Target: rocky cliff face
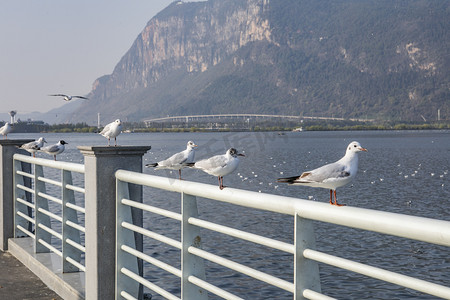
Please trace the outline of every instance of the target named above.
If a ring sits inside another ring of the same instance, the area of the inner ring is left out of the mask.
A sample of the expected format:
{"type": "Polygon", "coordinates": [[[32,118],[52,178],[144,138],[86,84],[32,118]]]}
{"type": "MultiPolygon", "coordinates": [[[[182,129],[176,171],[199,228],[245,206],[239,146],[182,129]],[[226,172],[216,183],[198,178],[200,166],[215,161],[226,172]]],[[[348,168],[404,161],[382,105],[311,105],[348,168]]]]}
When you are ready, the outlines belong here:
{"type": "Polygon", "coordinates": [[[99,79],[94,83],[92,93],[94,98],[105,98],[125,93],[136,88],[145,88],[175,70],[181,70],[187,73],[198,72],[203,72],[221,62],[224,58],[250,42],[265,40],[270,41],[271,33],[268,20],[262,16],[268,5],[268,0],[258,1],[251,0],[243,1],[230,1],[234,4],[231,10],[229,1],[216,1],[196,3],[174,3],[161,14],[149,22],[127,53],[117,65],[111,75],[99,79]]]}
{"type": "MultiPolygon", "coordinates": [[[[447,52],[450,45],[449,20],[450,2],[426,0],[379,0],[375,1],[343,0],[303,1],[297,0],[211,0],[203,2],[174,2],[148,22],[129,50],[116,66],[112,74],[101,77],[94,82],[90,98],[102,107],[103,118],[113,120],[119,117],[135,121],[168,115],[223,113],[269,113],[350,117],[389,118],[412,120],[433,117],[437,110],[441,109],[441,117],[450,115],[448,99],[450,95],[450,59],[447,52]]],[[[83,104],[74,114],[73,120],[95,123],[97,111],[93,111],[91,103],[83,104]]]]}

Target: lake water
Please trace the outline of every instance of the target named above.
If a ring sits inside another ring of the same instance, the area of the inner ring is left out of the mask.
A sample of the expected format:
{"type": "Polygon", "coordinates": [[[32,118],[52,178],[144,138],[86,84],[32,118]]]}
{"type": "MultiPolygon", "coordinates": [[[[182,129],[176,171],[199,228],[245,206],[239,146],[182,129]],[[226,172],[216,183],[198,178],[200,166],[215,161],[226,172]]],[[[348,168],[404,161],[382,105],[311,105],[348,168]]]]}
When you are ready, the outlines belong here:
{"type": "MultiPolygon", "coordinates": [[[[275,182],[277,178],[298,175],[303,172],[337,160],[343,156],[346,146],[354,139],[370,151],[359,153],[359,172],[353,183],[337,190],[339,202],[352,206],[450,221],[450,183],[449,179],[450,159],[450,131],[358,131],[354,132],[307,132],[279,134],[275,132],[247,133],[170,133],[122,134],[117,138],[120,145],[151,145],[152,149],[144,156],[144,163],[156,162],[184,149],[187,141],[192,140],[199,146],[196,152],[196,160],[223,153],[232,146],[245,154],[237,171],[223,178],[225,185],[235,188],[325,202],[329,200],[329,191],[325,189],[284,185],[275,182]]],[[[450,286],[450,249],[443,247],[316,222],[315,229],[318,250],[415,277],[424,279],[450,286]]],[[[202,219],[212,219],[217,223],[257,233],[289,243],[293,243],[293,217],[241,208],[235,206],[199,199],[199,212],[202,219]]],[[[341,299],[434,299],[433,297],[328,266],[320,265],[322,292],[327,295],[341,299]]],[[[292,256],[273,250],[202,231],[203,247],[207,250],[290,281],[293,267],[292,256]]],[[[290,294],[276,288],[269,288],[259,282],[223,269],[215,264],[207,263],[207,277],[209,281],[246,299],[293,299],[290,294]]],[[[83,163],[83,158],[75,146],[82,145],[106,145],[106,139],[97,134],[42,134],[50,144],[62,139],[69,143],[66,151],[59,156],[59,160],[83,163]]],[[[144,189],[144,202],[179,212],[180,202],[179,195],[144,189]]],[[[173,238],[180,239],[179,224],[150,214],[144,214],[144,225],[173,238]]],[[[145,276],[157,284],[179,296],[179,280],[166,272],[146,266],[145,276]]],[[[145,253],[179,267],[179,251],[173,248],[156,245],[151,240],[145,240],[145,253]]],[[[217,185],[217,178],[196,170],[183,170],[183,179],[217,185]]],[[[174,172],[144,168],[145,173],[175,178],[179,175],[174,172]]],[[[9,138],[39,138],[40,134],[10,134],[9,138]]],[[[153,299],[163,299],[153,292],[153,299]]],[[[51,157],[41,153],[39,157],[51,157]]]]}

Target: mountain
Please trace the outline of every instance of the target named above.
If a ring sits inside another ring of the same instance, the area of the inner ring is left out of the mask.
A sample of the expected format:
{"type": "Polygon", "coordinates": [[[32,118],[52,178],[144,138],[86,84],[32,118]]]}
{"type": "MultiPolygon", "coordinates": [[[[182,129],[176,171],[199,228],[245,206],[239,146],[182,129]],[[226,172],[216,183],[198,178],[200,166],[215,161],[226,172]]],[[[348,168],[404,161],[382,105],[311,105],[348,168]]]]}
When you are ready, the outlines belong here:
{"type": "Polygon", "coordinates": [[[203,2],[174,2],[150,20],[110,75],[102,76],[95,81],[89,97],[91,101],[82,103],[75,111],[70,121],[96,123],[98,111],[104,120],[122,119],[130,121],[173,115],[225,113],[259,113],[316,116],[355,117],[400,120],[435,120],[439,109],[442,118],[450,119],[450,58],[448,54],[450,47],[450,1],[418,0],[324,0],[316,1],[294,0],[211,0],[203,2]]]}

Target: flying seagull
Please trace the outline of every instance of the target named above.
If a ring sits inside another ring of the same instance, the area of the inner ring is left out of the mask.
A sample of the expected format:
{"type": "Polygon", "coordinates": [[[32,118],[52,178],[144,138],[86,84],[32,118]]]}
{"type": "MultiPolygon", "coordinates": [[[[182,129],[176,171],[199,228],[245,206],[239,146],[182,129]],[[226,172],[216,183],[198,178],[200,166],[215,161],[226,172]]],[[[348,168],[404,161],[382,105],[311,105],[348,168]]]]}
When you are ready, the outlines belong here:
{"type": "Polygon", "coordinates": [[[219,188],[222,190],[225,186],[223,184],[223,176],[227,175],[235,171],[239,164],[239,160],[238,156],[246,156],[243,154],[238,153],[236,149],[230,147],[224,155],[217,155],[210,158],[199,161],[194,164],[193,163],[193,167],[201,170],[211,175],[218,177],[219,184],[219,188]]]}
{"type": "Polygon", "coordinates": [[[178,170],[180,181],[181,179],[181,169],[187,166],[188,163],[193,163],[195,155],[195,147],[198,147],[193,141],[189,141],[185,150],[175,154],[165,160],[156,163],[146,164],[145,167],[154,167],[157,169],[169,169],[178,170]]]}
{"type": "Polygon", "coordinates": [[[77,98],[84,99],[88,100],[88,98],[81,96],[74,96],[62,94],[52,94],[48,96],[59,96],[64,98],[62,99],[66,101],[70,101],[74,98],[77,98]]]}
{"type": "Polygon", "coordinates": [[[349,144],[344,157],[337,161],[323,166],[313,170],[305,172],[298,176],[284,178],[280,178],[276,181],[287,183],[291,185],[302,185],[330,189],[330,204],[338,206],[343,206],[342,204],[338,204],[336,196],[336,189],[350,183],[356,175],[358,166],[358,157],[357,153],[363,151],[368,151],[357,142],[355,141],[349,144]],[[332,201],[333,191],[334,193],[334,202],[332,201]]]}
{"type": "Polygon", "coordinates": [[[99,133],[103,136],[108,139],[108,146],[110,146],[110,139],[113,138],[114,138],[115,142],[115,146],[117,146],[117,143],[116,138],[121,132],[122,128],[122,124],[120,119],[118,119],[106,125],[102,131],[99,133]]]}

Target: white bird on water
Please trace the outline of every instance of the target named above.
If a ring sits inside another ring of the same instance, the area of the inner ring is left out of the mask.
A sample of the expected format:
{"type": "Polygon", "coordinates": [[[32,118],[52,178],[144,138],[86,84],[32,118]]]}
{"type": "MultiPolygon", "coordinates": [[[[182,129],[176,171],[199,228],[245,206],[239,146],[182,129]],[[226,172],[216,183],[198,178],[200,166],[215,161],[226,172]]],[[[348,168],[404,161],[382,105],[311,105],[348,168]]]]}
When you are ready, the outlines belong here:
{"type": "Polygon", "coordinates": [[[343,206],[342,204],[338,204],[336,196],[336,189],[350,183],[356,175],[358,166],[358,157],[357,153],[363,151],[368,151],[357,142],[355,141],[349,144],[344,157],[337,161],[323,166],[313,170],[305,172],[298,176],[284,178],[280,178],[276,181],[287,183],[291,185],[302,185],[330,189],[330,204],[338,206],[343,206]],[[333,191],[334,193],[334,202],[332,201],[333,191]]]}
{"type": "Polygon", "coordinates": [[[8,122],[7,122],[3,125],[5,126],[0,127],[0,134],[2,134],[4,139],[6,138],[7,140],[7,134],[11,132],[12,131],[12,127],[10,123],[8,122]]]}
{"type": "Polygon", "coordinates": [[[74,98],[77,98],[89,100],[87,97],[79,96],[74,96],[63,94],[51,94],[48,96],[58,96],[63,97],[63,100],[66,101],[70,101],[74,98]]]}
{"type": "Polygon", "coordinates": [[[56,161],[56,155],[60,154],[61,153],[65,150],[65,146],[63,145],[69,144],[64,141],[65,140],[61,140],[56,144],[47,146],[39,149],[41,151],[54,156],[54,160],[56,161]]]}
{"type": "Polygon", "coordinates": [[[223,176],[227,175],[235,171],[239,164],[239,160],[238,156],[246,156],[243,154],[238,153],[236,149],[231,148],[223,155],[217,155],[210,158],[199,161],[194,164],[193,163],[193,167],[201,170],[211,175],[218,177],[219,184],[219,188],[222,190],[225,186],[223,184],[223,176]]]}
{"type": "Polygon", "coordinates": [[[35,153],[41,148],[43,147],[44,143],[48,143],[47,142],[44,137],[40,137],[38,140],[34,141],[24,144],[19,148],[22,149],[23,149],[33,154],[33,157],[35,157],[35,153]]]}
{"type": "Polygon", "coordinates": [[[110,139],[113,138],[114,138],[115,142],[115,146],[117,146],[117,142],[116,137],[121,133],[122,129],[122,124],[120,119],[118,119],[106,125],[102,131],[99,133],[103,136],[108,139],[108,146],[110,146],[110,139]]]}
{"type": "Polygon", "coordinates": [[[181,179],[181,169],[188,166],[189,163],[193,163],[195,155],[195,147],[198,147],[193,141],[189,141],[185,150],[175,154],[165,160],[156,163],[146,164],[145,167],[155,167],[156,170],[161,169],[169,169],[178,170],[180,181],[181,179]]]}

